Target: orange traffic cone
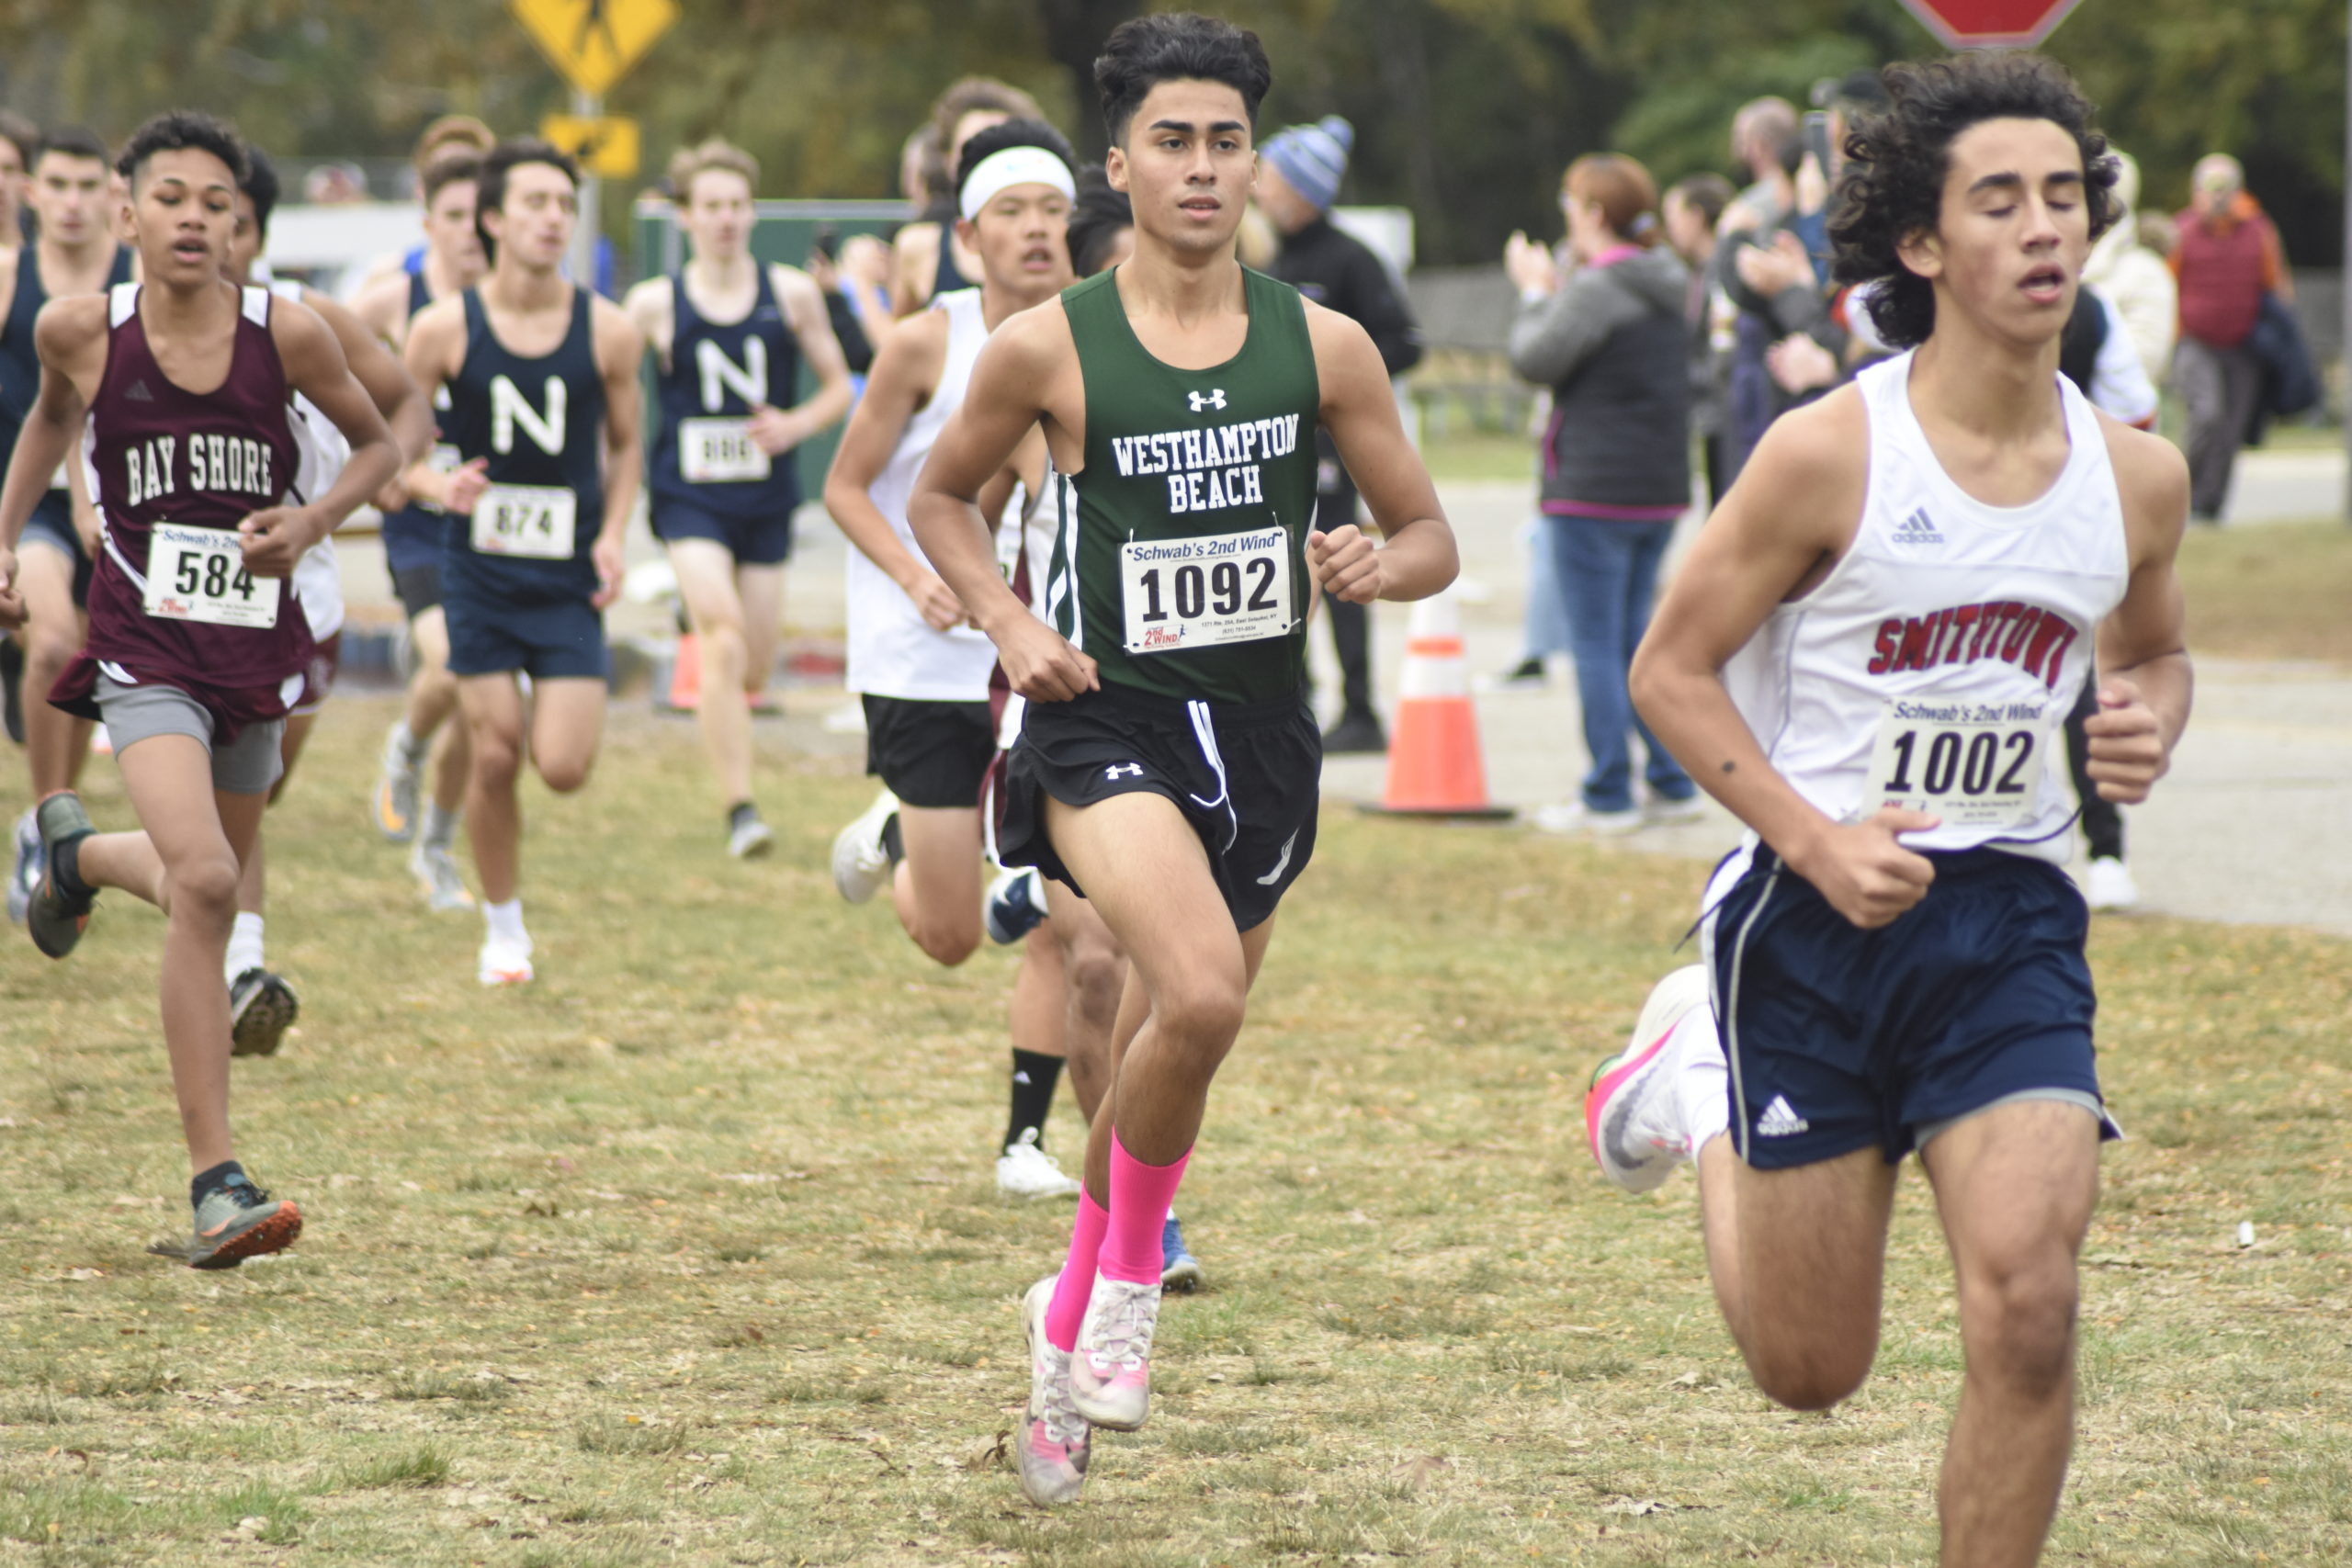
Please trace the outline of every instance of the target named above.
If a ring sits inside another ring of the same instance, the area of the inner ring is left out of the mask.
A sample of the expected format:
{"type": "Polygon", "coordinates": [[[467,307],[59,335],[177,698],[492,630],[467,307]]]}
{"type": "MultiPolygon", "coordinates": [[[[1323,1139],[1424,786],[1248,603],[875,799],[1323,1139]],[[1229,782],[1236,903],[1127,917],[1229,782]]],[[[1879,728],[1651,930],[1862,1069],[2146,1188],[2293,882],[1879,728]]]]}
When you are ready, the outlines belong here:
{"type": "Polygon", "coordinates": [[[694,711],[698,708],[700,697],[700,664],[698,641],[692,633],[684,633],[678,638],[666,702],[669,708],[677,711],[694,711]]]}
{"type": "Polygon", "coordinates": [[[1479,737],[1455,603],[1450,591],[1413,604],[1401,688],[1388,746],[1389,767],[1382,803],[1365,809],[1388,814],[1494,819],[1510,818],[1515,813],[1487,801],[1479,737]]]}

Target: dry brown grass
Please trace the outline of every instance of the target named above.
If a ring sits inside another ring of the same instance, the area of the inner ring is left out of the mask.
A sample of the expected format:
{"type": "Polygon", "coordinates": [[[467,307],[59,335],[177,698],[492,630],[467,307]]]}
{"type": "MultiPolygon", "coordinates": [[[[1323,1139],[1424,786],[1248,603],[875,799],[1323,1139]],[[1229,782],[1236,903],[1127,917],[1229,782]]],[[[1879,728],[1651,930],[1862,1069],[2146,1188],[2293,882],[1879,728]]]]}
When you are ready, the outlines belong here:
{"type": "MultiPolygon", "coordinates": [[[[1862,1395],[1826,1418],[1775,1411],[1750,1389],[1708,1300],[1687,1178],[1644,1201],[1605,1189],[1581,1150],[1580,1090],[1687,924],[1699,867],[1515,835],[1329,817],[1317,865],[1294,899],[1182,1205],[1215,1288],[1166,1310],[1157,1415],[1144,1434],[1102,1440],[1086,1504],[1050,1517],[1023,1506],[996,1451],[1024,1393],[1015,1296],[1057,1258],[1068,1209],[999,1201],[987,1158],[1001,1120],[1007,961],[993,952],[952,974],[926,967],[879,908],[844,910],[826,883],[825,846],[865,794],[842,764],[799,765],[770,790],[782,842],[764,866],[724,862],[684,729],[627,717],[585,797],[532,806],[531,900],[544,979],[529,994],[483,996],[470,980],[475,925],[413,913],[394,852],[360,836],[380,702],[336,705],[274,831],[273,958],[304,991],[304,1025],[278,1059],[238,1064],[239,1128],[258,1179],[304,1203],[311,1227],[297,1256],[217,1277],[170,1267],[142,1248],[183,1222],[183,1163],[153,1023],[157,919],[109,898],[81,953],[53,967],[20,945],[0,964],[0,1216],[10,1243],[0,1281],[0,1562],[598,1565],[694,1563],[1159,1565],[1370,1562],[1913,1564],[1932,1558],[1931,1487],[1960,1367],[1945,1261],[1919,1182],[1906,1182],[1892,1247],[1884,1350],[1862,1395]]],[[[2097,932],[2109,1085],[2133,1140],[2111,1150],[2086,1271],[2082,1442],[2051,1561],[2132,1565],[2344,1562],[2352,1530],[2346,1145],[2352,947],[2295,933],[2123,920],[2097,932]]]]}

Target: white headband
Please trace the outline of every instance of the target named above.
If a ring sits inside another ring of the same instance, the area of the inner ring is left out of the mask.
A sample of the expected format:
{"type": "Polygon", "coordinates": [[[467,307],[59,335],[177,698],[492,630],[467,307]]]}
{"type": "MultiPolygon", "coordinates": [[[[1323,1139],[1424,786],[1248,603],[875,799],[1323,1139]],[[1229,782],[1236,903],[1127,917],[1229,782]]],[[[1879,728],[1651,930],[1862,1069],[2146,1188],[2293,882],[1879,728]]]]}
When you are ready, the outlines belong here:
{"type": "Polygon", "coordinates": [[[987,206],[1007,188],[1026,184],[1042,184],[1053,186],[1068,199],[1075,199],[1075,182],[1068,164],[1056,153],[1043,147],[1028,145],[1005,148],[982,159],[964,183],[960,204],[961,216],[967,220],[975,220],[987,206]]]}

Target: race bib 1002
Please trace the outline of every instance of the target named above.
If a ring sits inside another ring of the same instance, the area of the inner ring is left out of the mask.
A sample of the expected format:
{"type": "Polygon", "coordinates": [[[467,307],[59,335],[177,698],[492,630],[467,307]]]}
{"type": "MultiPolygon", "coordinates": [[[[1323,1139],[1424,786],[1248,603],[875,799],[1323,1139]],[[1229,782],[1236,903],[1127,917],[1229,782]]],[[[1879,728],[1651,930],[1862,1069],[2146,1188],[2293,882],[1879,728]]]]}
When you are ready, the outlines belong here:
{"type": "Polygon", "coordinates": [[[147,614],[163,619],[266,630],[276,625],[285,580],[254,577],[243,567],[241,536],[234,532],[158,522],[151,527],[143,606],[147,614]]]}
{"type": "Polygon", "coordinates": [[[1250,533],[1126,543],[1120,547],[1125,650],[1136,654],[1166,652],[1283,637],[1293,626],[1290,546],[1286,529],[1277,526],[1250,533]]]}
{"type": "Polygon", "coordinates": [[[682,475],[690,483],[726,483],[764,481],[771,476],[772,463],[769,456],[750,435],[748,418],[691,418],[679,422],[679,447],[682,475]]]}
{"type": "Polygon", "coordinates": [[[571,559],[574,554],[578,494],[567,487],[509,485],[491,485],[481,493],[472,512],[470,539],[473,549],[483,554],[545,559],[571,559]]]}
{"type": "Polygon", "coordinates": [[[1949,828],[2020,828],[2031,824],[2038,815],[2056,716],[2048,699],[1990,703],[1897,698],[1885,702],[1871,761],[1864,814],[1888,806],[1935,815],[1949,828]]]}

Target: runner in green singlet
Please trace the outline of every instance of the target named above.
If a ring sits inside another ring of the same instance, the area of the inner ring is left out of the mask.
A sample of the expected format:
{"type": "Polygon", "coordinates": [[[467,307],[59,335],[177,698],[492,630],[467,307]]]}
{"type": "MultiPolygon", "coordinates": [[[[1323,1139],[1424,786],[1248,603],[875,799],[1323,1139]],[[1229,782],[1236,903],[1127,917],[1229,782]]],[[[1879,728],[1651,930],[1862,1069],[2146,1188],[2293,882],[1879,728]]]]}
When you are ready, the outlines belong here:
{"type": "Polygon", "coordinates": [[[1160,1296],[1160,1228],[1200,1126],[1210,1080],[1236,1040],[1277,901],[1311,856],[1321,747],[1304,686],[1306,613],[1317,583],[1350,602],[1427,597],[1453,581],[1457,554],[1429,476],[1403,434],[1379,354],[1360,326],[1239,265],[1233,246],[1255,176],[1252,129],[1272,73],[1256,36],[1196,14],[1158,14],[1122,24],[1094,67],[1109,131],[1108,177],[1134,204],[1135,258],[1003,324],[978,358],[965,404],[936,443],[909,510],[922,550],[997,646],[1007,678],[1031,705],[1009,762],[1001,859],[1038,868],[1089,897],[1133,958],[1110,1097],[1095,1121],[1070,1253],[1058,1279],[1038,1281],[1026,1301],[1033,1388],[1018,1455],[1024,1491],[1041,1504],[1074,1500],[1082,1484],[1090,1426],[1134,1430],[1148,1414],[1149,1350],[1160,1296]],[[1047,626],[1007,588],[976,499],[1032,426],[1042,424],[1062,488],[1047,626]],[[1378,547],[1353,525],[1312,533],[1317,425],[1333,435],[1387,542],[1378,547]]]}

